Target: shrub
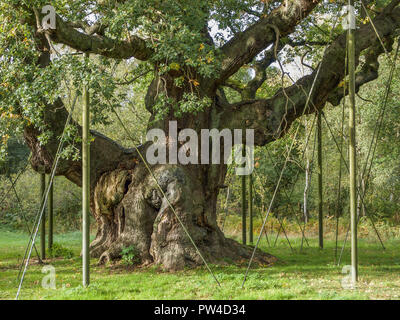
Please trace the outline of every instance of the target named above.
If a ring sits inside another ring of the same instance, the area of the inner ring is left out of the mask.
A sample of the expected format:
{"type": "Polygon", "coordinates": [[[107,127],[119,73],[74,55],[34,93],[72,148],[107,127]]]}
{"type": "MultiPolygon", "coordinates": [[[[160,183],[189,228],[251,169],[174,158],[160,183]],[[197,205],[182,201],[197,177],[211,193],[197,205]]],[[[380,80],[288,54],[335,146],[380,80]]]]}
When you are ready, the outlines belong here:
{"type": "Polygon", "coordinates": [[[53,243],[53,246],[51,250],[49,250],[49,256],[53,258],[60,257],[64,257],[62,258],[68,259],[72,258],[74,255],[73,251],[70,249],[66,248],[60,244],[58,243],[53,243]]]}
{"type": "Polygon", "coordinates": [[[129,246],[122,249],[121,254],[122,260],[125,265],[132,265],[139,264],[140,262],[140,254],[138,250],[133,246],[129,246]]]}

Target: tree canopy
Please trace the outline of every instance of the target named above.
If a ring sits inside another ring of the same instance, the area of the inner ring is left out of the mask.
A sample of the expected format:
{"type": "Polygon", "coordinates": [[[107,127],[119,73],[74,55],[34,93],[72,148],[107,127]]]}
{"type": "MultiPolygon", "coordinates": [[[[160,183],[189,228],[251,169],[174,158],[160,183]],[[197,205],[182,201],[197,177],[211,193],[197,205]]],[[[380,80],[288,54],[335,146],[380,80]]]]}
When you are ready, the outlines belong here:
{"type": "MultiPolygon", "coordinates": [[[[108,123],[110,109],[126,105],[135,95],[129,90],[141,83],[148,85],[151,78],[172,75],[174,86],[186,89],[177,97],[173,97],[159,84],[150,112],[155,119],[161,119],[172,110],[177,118],[189,113],[199,113],[212,103],[212,93],[217,89],[222,100],[227,87],[236,90],[241,98],[235,104],[225,103],[220,127],[242,127],[245,118],[246,126],[256,129],[258,145],[262,145],[282,135],[296,116],[301,114],[312,86],[311,101],[305,114],[320,108],[328,101],[337,105],[343,94],[341,88],[345,75],[345,34],[340,13],[346,3],[340,1],[290,0],[278,1],[256,0],[244,1],[240,0],[198,1],[194,2],[153,0],[118,1],[53,1],[57,16],[55,30],[43,30],[40,23],[44,15],[40,11],[47,1],[0,1],[1,55],[1,70],[0,103],[2,123],[0,130],[4,143],[10,133],[21,132],[24,125],[32,124],[40,129],[39,141],[44,144],[54,133],[43,122],[44,105],[62,98],[65,105],[72,105],[67,92],[80,90],[82,83],[91,83],[93,123],[108,123]],[[259,88],[266,83],[277,59],[282,65],[292,61],[295,56],[302,56],[310,65],[309,72],[294,83],[287,76],[281,85],[286,88],[272,87],[267,96],[258,97],[259,88]],[[238,72],[251,69],[252,78],[244,83],[234,79],[238,72]],[[38,64],[38,59],[49,50],[51,63],[38,64]],[[81,52],[96,54],[96,58],[89,61],[82,58],[81,52]]],[[[368,17],[358,1],[356,11],[365,18],[358,21],[356,54],[358,63],[357,88],[378,77],[378,56],[390,50],[399,21],[398,1],[368,1],[368,17]],[[375,31],[381,36],[378,40],[375,31]]]]}

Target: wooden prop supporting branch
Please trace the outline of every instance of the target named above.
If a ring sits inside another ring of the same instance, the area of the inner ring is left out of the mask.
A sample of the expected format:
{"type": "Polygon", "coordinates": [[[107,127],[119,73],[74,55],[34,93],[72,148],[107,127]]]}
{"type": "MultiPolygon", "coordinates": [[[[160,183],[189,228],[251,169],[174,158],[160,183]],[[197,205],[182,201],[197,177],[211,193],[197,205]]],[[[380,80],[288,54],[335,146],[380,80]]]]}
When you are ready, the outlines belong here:
{"type": "Polygon", "coordinates": [[[322,114],[321,116],[322,111],[319,111],[317,118],[317,127],[318,161],[318,210],[319,232],[319,249],[323,249],[324,244],[323,223],[323,197],[322,164],[322,114]]]}
{"type": "MultiPolygon", "coordinates": [[[[241,179],[241,187],[242,215],[242,242],[245,246],[247,242],[246,231],[246,176],[242,174],[241,179]]],[[[246,149],[245,140],[242,146],[242,156],[246,158],[246,149]]],[[[244,129],[243,132],[245,132],[244,129]]]]}
{"type": "MultiPolygon", "coordinates": [[[[46,226],[45,228],[46,223],[46,219],[45,210],[41,221],[40,243],[40,247],[41,259],[44,260],[46,256],[45,249],[46,251],[46,226]]],[[[41,208],[43,205],[45,196],[46,184],[46,176],[44,172],[40,174],[40,190],[41,208]]]]}
{"type": "Polygon", "coordinates": [[[253,226],[253,180],[252,175],[249,175],[249,197],[248,201],[249,209],[249,241],[253,246],[253,231],[254,233],[253,226]]]}
{"type": "MultiPolygon", "coordinates": [[[[350,175],[349,179],[350,181],[350,206],[351,228],[351,261],[352,269],[351,276],[353,285],[355,285],[358,279],[358,259],[357,236],[357,189],[356,166],[356,123],[355,118],[356,114],[355,95],[355,31],[352,27],[350,22],[350,26],[348,32],[348,46],[349,80],[349,98],[350,102],[349,115],[349,135],[350,139],[349,150],[350,163],[349,167],[350,175]]],[[[354,0],[349,0],[349,5],[354,8],[354,0]]]]}
{"type": "MultiPolygon", "coordinates": [[[[83,100],[82,123],[82,212],[83,216],[82,219],[82,260],[83,286],[86,287],[90,284],[90,254],[89,250],[90,236],[90,222],[89,218],[90,210],[90,136],[89,125],[90,121],[89,88],[87,83],[85,83],[83,91],[83,100]]],[[[85,58],[88,59],[89,57],[86,53],[85,58]]]]}
{"type": "Polygon", "coordinates": [[[247,242],[246,240],[247,236],[246,238],[246,177],[244,174],[241,178],[242,185],[241,186],[242,214],[242,242],[245,246],[247,242]]]}
{"type": "MultiPolygon", "coordinates": [[[[48,220],[49,218],[48,227],[49,231],[48,238],[48,247],[49,251],[51,251],[53,246],[53,238],[54,212],[53,213],[54,201],[53,194],[54,194],[53,190],[54,184],[54,178],[53,181],[50,186],[49,194],[48,199],[48,220]]],[[[51,179],[51,177],[49,177],[49,182],[51,179]]]]}

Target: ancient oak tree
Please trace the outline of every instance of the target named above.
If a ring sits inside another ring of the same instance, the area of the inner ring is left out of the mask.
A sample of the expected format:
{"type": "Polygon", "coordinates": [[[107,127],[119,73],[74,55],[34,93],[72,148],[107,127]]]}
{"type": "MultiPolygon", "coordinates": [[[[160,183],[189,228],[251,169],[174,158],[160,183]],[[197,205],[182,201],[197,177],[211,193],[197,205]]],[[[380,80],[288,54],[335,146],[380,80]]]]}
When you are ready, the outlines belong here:
{"type": "MultiPolygon", "coordinates": [[[[83,83],[89,84],[93,98],[92,105],[93,118],[102,121],[104,114],[124,103],[116,92],[127,91],[125,95],[134,96],[130,83],[140,80],[143,75],[149,78],[145,106],[150,116],[146,129],[160,128],[168,134],[169,121],[177,121],[178,130],[189,128],[199,133],[201,129],[254,129],[256,146],[263,146],[285,134],[293,122],[303,114],[315,113],[329,103],[337,106],[344,95],[340,85],[345,78],[346,32],[339,17],[345,3],[314,0],[200,0],[196,1],[162,0],[138,0],[54,1],[56,29],[42,27],[44,1],[0,1],[1,11],[0,61],[2,65],[0,90],[2,118],[8,120],[1,125],[2,133],[21,130],[32,152],[31,163],[34,169],[44,167],[49,172],[54,160],[60,136],[69,113],[65,88],[79,92],[83,83]],[[257,91],[268,82],[270,71],[289,56],[290,50],[307,56],[314,69],[293,83],[282,81],[284,87],[261,99],[257,91]],[[121,62],[128,62],[132,69],[128,77],[117,76],[112,72],[121,62]],[[248,82],[239,81],[237,74],[244,71],[253,76],[248,82]],[[231,89],[241,98],[233,102],[226,94],[231,89]],[[91,61],[85,60],[82,53],[90,53],[91,61]]],[[[98,232],[91,246],[91,254],[103,261],[119,258],[122,248],[133,245],[140,253],[142,263],[156,263],[170,270],[202,264],[201,260],[134,148],[129,149],[93,130],[91,148],[91,211],[97,222],[98,232]]],[[[211,262],[234,261],[249,258],[251,249],[225,237],[217,225],[216,208],[218,194],[224,183],[228,166],[222,163],[206,165],[156,164],[151,167],[161,187],[206,259],[211,262]]],[[[378,77],[378,58],[386,52],[390,53],[396,32],[400,25],[399,1],[367,1],[370,20],[357,21],[356,37],[357,89],[378,77]]],[[[76,184],[81,185],[80,146],[72,143],[78,156],[64,156],[57,170],[57,175],[63,175],[76,184]]],[[[78,118],[69,129],[70,137],[81,137],[78,118]]],[[[268,264],[274,258],[259,251],[256,260],[268,264]]],[[[150,143],[145,143],[137,146],[144,155],[150,143]]]]}

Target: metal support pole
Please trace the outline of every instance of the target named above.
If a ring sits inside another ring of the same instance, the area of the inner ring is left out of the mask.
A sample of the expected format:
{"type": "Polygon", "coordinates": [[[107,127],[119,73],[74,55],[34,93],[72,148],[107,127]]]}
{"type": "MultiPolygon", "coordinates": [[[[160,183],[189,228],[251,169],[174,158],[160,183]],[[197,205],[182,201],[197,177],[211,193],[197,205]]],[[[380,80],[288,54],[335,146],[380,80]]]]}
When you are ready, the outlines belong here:
{"type": "Polygon", "coordinates": [[[248,201],[249,207],[249,241],[253,246],[253,231],[254,233],[253,226],[253,180],[252,175],[249,175],[249,197],[248,201]]]}
{"type": "Polygon", "coordinates": [[[322,177],[322,111],[318,111],[317,122],[317,128],[318,162],[318,210],[319,232],[319,249],[323,249],[324,244],[323,225],[323,187],[322,182],[323,184],[322,177]]]}
{"type": "MultiPolygon", "coordinates": [[[[352,275],[352,282],[354,286],[358,279],[358,261],[357,238],[357,189],[356,166],[356,124],[355,87],[355,32],[353,22],[350,21],[348,33],[348,46],[349,80],[349,98],[350,102],[349,115],[349,132],[350,142],[349,146],[350,168],[350,206],[351,228],[351,253],[352,275]]],[[[355,25],[354,8],[354,0],[349,0],[350,20],[353,20],[355,25]]]]}
{"type": "Polygon", "coordinates": [[[246,177],[244,174],[241,178],[242,186],[241,190],[242,204],[242,242],[245,246],[246,244],[246,177]]]}
{"type": "Polygon", "coordinates": [[[221,231],[224,232],[224,229],[228,213],[228,209],[230,194],[230,188],[228,185],[227,192],[225,206],[225,210],[224,219],[222,223],[221,231]]]}
{"type": "MultiPolygon", "coordinates": [[[[82,215],[82,262],[83,284],[84,288],[88,286],[90,282],[90,255],[89,251],[90,233],[90,223],[89,219],[90,209],[90,142],[89,121],[90,123],[89,89],[88,84],[85,84],[83,90],[83,100],[82,123],[82,215]]],[[[86,53],[85,58],[88,59],[89,57],[86,53]]]]}
{"type": "Polygon", "coordinates": [[[54,178],[53,181],[51,184],[49,192],[48,201],[48,213],[49,217],[48,227],[49,231],[48,238],[48,248],[50,252],[53,246],[53,214],[53,194],[54,178]]]}
{"type": "MultiPolygon", "coordinates": [[[[244,174],[242,177],[242,243],[245,244],[247,243],[246,234],[246,203],[246,177],[244,174]]],[[[242,152],[242,157],[245,158],[247,157],[246,142],[246,136],[243,137],[242,152]]],[[[246,132],[245,128],[244,130],[243,128],[242,132],[246,132]]],[[[243,166],[247,165],[244,162],[243,166]]]]}
{"type": "MultiPolygon", "coordinates": [[[[246,203],[247,205],[246,198],[246,176],[244,175],[242,176],[241,177],[241,191],[242,211],[242,242],[245,246],[247,242],[246,231],[246,203]]],[[[246,142],[245,136],[243,137],[242,152],[242,157],[245,158],[247,157],[246,142]]],[[[244,128],[242,132],[246,132],[244,128]]],[[[245,162],[243,165],[245,166],[245,162]]]]}
{"type": "MultiPolygon", "coordinates": [[[[41,259],[44,260],[46,256],[45,249],[46,251],[46,227],[45,229],[46,222],[46,218],[45,209],[43,212],[43,216],[41,220],[40,244],[40,247],[41,259]]],[[[46,177],[45,173],[41,173],[40,176],[40,198],[41,200],[40,205],[41,207],[45,205],[44,202],[44,198],[46,187],[46,177]]]]}

